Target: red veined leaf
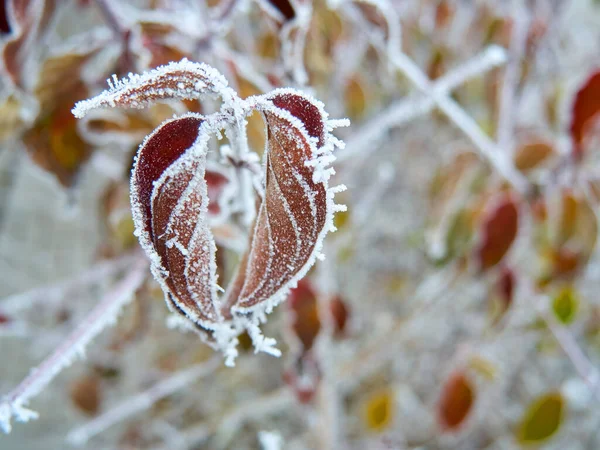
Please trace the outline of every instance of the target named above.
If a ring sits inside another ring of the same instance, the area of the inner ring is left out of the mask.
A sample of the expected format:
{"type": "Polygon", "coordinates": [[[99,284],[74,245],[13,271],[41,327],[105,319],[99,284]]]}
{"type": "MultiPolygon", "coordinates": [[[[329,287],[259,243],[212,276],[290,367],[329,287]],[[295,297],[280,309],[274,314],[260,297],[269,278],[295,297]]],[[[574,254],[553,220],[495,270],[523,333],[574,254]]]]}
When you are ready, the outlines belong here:
{"type": "Polygon", "coordinates": [[[116,76],[109,82],[111,89],[93,98],[78,102],[72,111],[76,117],[81,118],[90,110],[102,107],[119,107],[142,108],[154,102],[166,99],[175,99],[186,100],[197,99],[206,94],[211,93],[218,94],[228,99],[235,95],[232,89],[228,87],[225,78],[215,69],[205,64],[189,62],[186,58],[178,62],[172,62],[167,65],[159,67],[141,75],[130,74],[128,79],[118,80],[116,76]]]}
{"type": "Polygon", "coordinates": [[[442,389],[441,397],[438,404],[438,420],[441,427],[447,431],[457,431],[468,416],[472,408],[476,396],[474,388],[471,381],[464,372],[459,371],[452,374],[445,383],[442,389]]]}
{"type": "Polygon", "coordinates": [[[208,225],[208,195],[205,177],[207,135],[200,132],[203,119],[196,115],[192,114],[166,122],[150,135],[140,147],[133,170],[131,184],[132,206],[136,229],[140,242],[152,261],[153,274],[161,283],[169,304],[203,327],[211,329],[219,318],[216,296],[216,268],[215,257],[216,247],[208,225]]]}
{"type": "Polygon", "coordinates": [[[517,205],[514,199],[511,195],[505,195],[497,201],[487,213],[484,218],[484,222],[482,226],[482,233],[480,245],[476,251],[476,258],[479,264],[480,270],[486,270],[496,265],[505,256],[517,235],[518,227],[518,212],[517,205]]]}
{"type": "Polygon", "coordinates": [[[264,199],[260,206],[245,266],[240,269],[228,294],[228,302],[235,303],[235,310],[244,314],[257,306],[269,308],[283,299],[287,291],[313,263],[322,238],[329,228],[325,226],[334,206],[330,205],[326,184],[316,176],[318,169],[306,165],[316,159],[318,151],[324,151],[325,137],[324,114],[316,103],[301,95],[282,90],[269,97],[269,102],[260,106],[264,115],[267,128],[268,151],[266,165],[266,181],[264,199]]]}
{"type": "Polygon", "coordinates": [[[577,160],[582,158],[584,147],[583,149],[585,135],[588,128],[598,119],[600,111],[600,70],[590,76],[576,94],[572,109],[572,117],[570,127],[570,131],[573,142],[573,153],[577,160]]]}

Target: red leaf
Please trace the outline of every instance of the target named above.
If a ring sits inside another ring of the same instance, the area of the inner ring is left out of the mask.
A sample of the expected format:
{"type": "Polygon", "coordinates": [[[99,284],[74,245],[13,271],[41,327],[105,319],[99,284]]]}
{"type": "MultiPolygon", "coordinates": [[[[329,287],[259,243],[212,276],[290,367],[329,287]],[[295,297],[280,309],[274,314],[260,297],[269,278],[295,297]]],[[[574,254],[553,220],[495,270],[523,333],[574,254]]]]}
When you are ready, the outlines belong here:
{"type": "Polygon", "coordinates": [[[292,329],[302,344],[305,352],[311,349],[315,340],[319,333],[321,326],[319,315],[317,297],[311,286],[309,281],[304,279],[299,282],[297,288],[291,290],[290,295],[289,303],[292,314],[292,329]]]}
{"type": "Polygon", "coordinates": [[[155,131],[140,147],[132,176],[132,207],[141,243],[153,262],[153,273],[161,283],[169,304],[199,325],[211,329],[219,318],[216,295],[216,268],[215,257],[216,247],[207,222],[208,206],[207,183],[205,179],[206,151],[206,136],[200,134],[202,119],[194,115],[168,121],[155,131]]]}
{"type": "Polygon", "coordinates": [[[246,265],[238,273],[228,295],[231,303],[236,295],[235,310],[244,313],[269,300],[274,304],[281,300],[296,278],[311,265],[323,234],[329,209],[326,185],[321,182],[315,183],[313,179],[314,169],[305,165],[315,157],[309,137],[316,138],[318,148],[325,142],[323,115],[317,106],[307,99],[297,94],[279,93],[270,99],[276,108],[267,108],[263,111],[267,127],[268,149],[266,168],[266,182],[264,199],[259,209],[246,265]]]}
{"type": "Polygon", "coordinates": [[[574,146],[573,151],[575,157],[579,160],[583,155],[583,145],[586,132],[598,118],[598,114],[600,111],[600,70],[590,76],[577,93],[575,99],[572,109],[572,118],[570,127],[570,131],[574,146]]]}
{"type": "Polygon", "coordinates": [[[340,336],[344,334],[346,328],[350,313],[349,309],[347,305],[340,296],[335,296],[330,302],[329,306],[331,315],[332,315],[334,327],[334,333],[336,336],[340,336]]]}
{"type": "Polygon", "coordinates": [[[516,201],[509,195],[504,195],[486,215],[482,227],[482,236],[480,245],[476,252],[476,258],[482,271],[497,265],[508,251],[516,237],[518,229],[518,211],[516,201]]]}
{"type": "Polygon", "coordinates": [[[455,372],[448,379],[442,389],[441,397],[438,404],[438,421],[441,427],[447,431],[457,431],[468,416],[475,400],[475,391],[469,378],[462,372],[455,372]]]}

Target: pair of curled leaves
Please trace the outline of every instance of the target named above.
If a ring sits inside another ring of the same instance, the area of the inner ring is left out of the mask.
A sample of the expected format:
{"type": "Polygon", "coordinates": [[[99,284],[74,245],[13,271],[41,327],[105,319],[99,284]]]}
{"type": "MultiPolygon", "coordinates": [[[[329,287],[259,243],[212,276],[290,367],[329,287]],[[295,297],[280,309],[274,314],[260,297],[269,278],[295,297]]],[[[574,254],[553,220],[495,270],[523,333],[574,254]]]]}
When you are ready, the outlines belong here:
{"type": "Polygon", "coordinates": [[[333,213],[346,207],[334,204],[333,195],[344,187],[329,188],[328,179],[332,173],[333,149],[343,144],[329,133],[339,122],[329,121],[321,104],[314,99],[289,89],[280,89],[267,94],[243,100],[230,88],[222,75],[211,67],[182,60],[140,75],[131,75],[125,80],[113,80],[110,90],[76,105],[72,112],[80,118],[91,109],[110,106],[143,107],[157,100],[198,98],[203,94],[217,94],[224,100],[221,110],[208,116],[190,113],[166,121],[144,140],[137,154],[131,178],[131,201],[136,233],[151,262],[152,273],[159,282],[171,309],[181,314],[199,329],[208,331],[210,340],[228,356],[228,364],[236,357],[235,337],[246,329],[258,350],[278,355],[274,340],[263,338],[258,326],[259,321],[295,287],[317,258],[326,232],[333,230],[333,213]],[[226,190],[230,182],[208,169],[208,140],[224,128],[233,146],[241,145],[238,138],[244,135],[245,118],[256,110],[261,112],[266,123],[267,143],[263,178],[259,196],[261,200],[249,237],[249,243],[231,283],[223,296],[219,296],[215,241],[211,227],[211,202],[211,190],[226,190]]]}

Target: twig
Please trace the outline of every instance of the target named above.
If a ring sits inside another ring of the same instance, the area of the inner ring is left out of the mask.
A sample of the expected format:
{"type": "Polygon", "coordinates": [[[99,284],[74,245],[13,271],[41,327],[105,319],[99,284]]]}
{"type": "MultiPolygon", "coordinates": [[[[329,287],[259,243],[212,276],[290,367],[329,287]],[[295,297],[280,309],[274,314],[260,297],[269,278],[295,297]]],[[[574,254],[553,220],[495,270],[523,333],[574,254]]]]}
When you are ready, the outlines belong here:
{"type": "MultiPolygon", "coordinates": [[[[359,156],[363,157],[376,149],[373,143],[395,126],[399,126],[419,116],[431,112],[436,104],[430,95],[424,94],[416,98],[412,97],[395,103],[369,121],[351,137],[347,139],[348,143],[344,151],[339,153],[338,160],[342,161],[359,156]]],[[[490,46],[479,55],[446,74],[431,85],[432,90],[446,95],[470,79],[504,63],[507,59],[503,48],[496,46],[490,46]]]]}
{"type": "Polygon", "coordinates": [[[500,98],[500,106],[498,119],[497,136],[498,146],[507,156],[511,157],[513,152],[513,145],[514,119],[515,115],[514,104],[521,63],[525,50],[527,39],[527,33],[529,21],[526,9],[520,4],[520,0],[513,0],[513,24],[511,40],[509,51],[510,59],[506,65],[500,98]]]}
{"type": "Polygon", "coordinates": [[[26,377],[15,389],[5,396],[0,404],[0,426],[6,434],[11,431],[11,419],[14,415],[16,420],[23,422],[38,418],[38,413],[24,407],[29,400],[41,392],[61,370],[70,365],[77,355],[84,356],[86,345],[109,325],[114,323],[118,314],[126,303],[130,301],[132,295],[145,279],[147,264],[146,259],[140,257],[123,280],[119,282],[81,322],[78,326],[57,349],[26,377]]]}
{"type": "Polygon", "coordinates": [[[537,309],[547,325],[549,329],[569,360],[571,361],[576,371],[588,386],[596,399],[600,400],[600,373],[585,354],[571,333],[564,327],[559,324],[554,317],[545,310],[544,305],[549,299],[545,296],[540,296],[536,303],[537,309]]]}
{"type": "Polygon", "coordinates": [[[221,363],[221,358],[215,356],[205,362],[179,372],[168,378],[154,385],[147,390],[127,399],[112,409],[82,426],[70,431],[67,436],[67,441],[72,445],[82,446],[90,439],[112,426],[125,420],[136,414],[148,409],[158,401],[189,385],[195,381],[214,372],[221,363]]]}
{"type": "Polygon", "coordinates": [[[135,261],[136,256],[129,254],[118,258],[100,262],[72,278],[58,283],[42,286],[31,290],[6,297],[0,300],[0,310],[4,313],[12,315],[42,302],[47,305],[49,301],[54,299],[58,300],[63,298],[66,291],[80,287],[104,282],[107,279],[131,264],[135,261]]]}

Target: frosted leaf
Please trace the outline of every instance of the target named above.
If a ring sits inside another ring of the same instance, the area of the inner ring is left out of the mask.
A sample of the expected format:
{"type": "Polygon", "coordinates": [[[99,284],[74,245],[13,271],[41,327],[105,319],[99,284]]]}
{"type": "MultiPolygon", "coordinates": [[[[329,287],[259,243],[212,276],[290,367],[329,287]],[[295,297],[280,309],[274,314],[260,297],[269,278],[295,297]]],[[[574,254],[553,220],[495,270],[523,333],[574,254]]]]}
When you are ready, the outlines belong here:
{"type": "Polygon", "coordinates": [[[201,132],[203,121],[201,117],[192,114],[163,123],[140,147],[133,171],[131,183],[132,208],[137,232],[142,246],[152,261],[152,271],[164,290],[167,302],[173,309],[184,314],[195,323],[207,328],[212,328],[214,323],[218,321],[219,315],[216,305],[216,267],[215,256],[216,248],[208,223],[208,193],[205,171],[208,134],[201,132]]]}
{"type": "Polygon", "coordinates": [[[101,107],[120,107],[143,108],[156,101],[168,99],[178,99],[183,100],[196,99],[205,94],[219,94],[227,101],[236,94],[229,88],[225,79],[217,70],[205,64],[191,62],[185,58],[178,62],[173,62],[140,75],[130,73],[128,77],[119,81],[114,74],[112,80],[107,80],[111,89],[101,93],[93,98],[79,102],[75,106],[72,111],[76,117],[81,118],[90,110],[101,107]]]}
{"type": "Polygon", "coordinates": [[[335,143],[327,130],[327,115],[317,101],[292,90],[281,89],[273,92],[257,103],[257,108],[263,112],[267,129],[267,150],[264,198],[259,210],[249,250],[227,294],[226,304],[234,304],[233,311],[243,313],[255,310],[268,312],[285,297],[290,288],[295,286],[313,264],[319,252],[324,236],[332,227],[332,218],[337,205],[333,205],[333,193],[328,187],[328,175],[332,172],[326,166],[334,159],[332,153],[335,143]]]}

